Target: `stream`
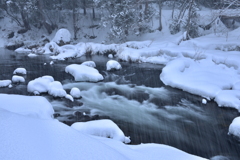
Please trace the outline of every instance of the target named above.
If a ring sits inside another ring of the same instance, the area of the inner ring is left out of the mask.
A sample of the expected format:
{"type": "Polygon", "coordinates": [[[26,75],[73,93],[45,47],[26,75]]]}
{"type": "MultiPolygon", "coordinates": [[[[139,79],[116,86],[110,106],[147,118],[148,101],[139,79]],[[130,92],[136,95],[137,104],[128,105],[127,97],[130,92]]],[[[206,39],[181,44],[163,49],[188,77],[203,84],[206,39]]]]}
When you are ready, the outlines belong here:
{"type": "Polygon", "coordinates": [[[219,155],[224,156],[232,160],[238,160],[240,156],[240,143],[228,135],[228,128],[234,118],[240,115],[237,110],[228,108],[219,108],[214,101],[210,101],[206,104],[202,104],[202,97],[196,96],[183,91],[166,86],[162,83],[159,77],[161,71],[164,66],[145,63],[140,63],[120,62],[122,69],[117,71],[106,71],[106,62],[110,59],[106,56],[102,55],[93,55],[83,56],[79,58],[62,61],[54,61],[54,65],[50,65],[51,60],[48,55],[42,55],[34,57],[29,57],[25,54],[16,53],[5,49],[0,49],[0,80],[12,79],[14,69],[21,67],[26,68],[28,74],[24,77],[27,82],[19,84],[13,84],[13,88],[0,88],[0,93],[27,95],[33,95],[27,92],[27,85],[30,80],[46,75],[50,75],[54,77],[55,81],[60,81],[63,85],[64,89],[69,93],[72,87],[76,87],[81,90],[82,98],[71,102],[64,98],[54,98],[46,94],[41,94],[48,99],[56,112],[55,117],[60,121],[66,124],[70,125],[75,122],[99,119],[111,119],[122,129],[126,136],[131,136],[131,144],[150,143],[158,143],[172,146],[191,154],[197,155],[202,157],[209,158],[219,155]],[[104,76],[104,80],[98,83],[82,82],[75,82],[73,77],[69,74],[65,73],[65,67],[70,64],[79,64],[89,60],[94,61],[100,73],[104,76]]]}

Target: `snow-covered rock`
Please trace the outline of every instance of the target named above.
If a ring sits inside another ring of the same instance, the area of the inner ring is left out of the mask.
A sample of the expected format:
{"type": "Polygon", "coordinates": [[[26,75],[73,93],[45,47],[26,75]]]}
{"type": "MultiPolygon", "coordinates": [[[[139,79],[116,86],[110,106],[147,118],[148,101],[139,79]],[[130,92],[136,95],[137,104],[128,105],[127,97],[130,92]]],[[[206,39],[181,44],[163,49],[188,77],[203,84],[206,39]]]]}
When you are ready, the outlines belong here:
{"type": "Polygon", "coordinates": [[[94,68],[83,65],[73,64],[70,65],[65,68],[65,72],[68,73],[70,73],[73,77],[74,75],[75,81],[84,81],[97,82],[103,80],[103,76],[94,68]]]}
{"type": "Polygon", "coordinates": [[[54,81],[48,84],[48,94],[53,96],[56,97],[65,97],[67,94],[65,90],[63,88],[62,84],[58,81],[54,81]]]}
{"type": "Polygon", "coordinates": [[[82,65],[86,65],[86,66],[95,68],[96,66],[95,62],[93,61],[86,61],[81,64],[82,65]]]}
{"type": "Polygon", "coordinates": [[[0,94],[0,100],[1,104],[0,105],[0,109],[4,109],[4,110],[19,114],[30,117],[45,119],[52,119],[52,114],[53,116],[54,111],[50,103],[44,97],[36,96],[32,97],[32,96],[10,95],[6,94],[0,94]]]}
{"type": "Polygon", "coordinates": [[[111,69],[115,69],[118,70],[122,68],[119,62],[118,62],[114,60],[109,60],[106,65],[108,71],[113,70],[111,69]]]}
{"type": "Polygon", "coordinates": [[[240,140],[240,117],[237,117],[237,119],[236,117],[230,125],[229,128],[229,133],[227,134],[233,135],[239,138],[240,140]]]}
{"type": "Polygon", "coordinates": [[[73,87],[70,92],[70,95],[74,98],[80,98],[81,96],[81,90],[80,92],[79,88],[73,87]]]}
{"type": "Polygon", "coordinates": [[[12,82],[15,83],[20,83],[18,82],[24,83],[25,81],[24,77],[15,75],[12,77],[12,82]]]}
{"type": "Polygon", "coordinates": [[[0,80],[0,87],[5,87],[9,86],[12,82],[11,80],[0,80]]]}
{"type": "Polygon", "coordinates": [[[71,125],[71,127],[79,131],[79,132],[91,135],[103,137],[107,138],[111,138],[115,140],[120,141],[124,143],[130,143],[131,141],[129,137],[125,137],[124,133],[122,131],[113,121],[109,120],[94,120],[96,121],[82,122],[77,122],[71,125]]]}
{"type": "Polygon", "coordinates": [[[70,31],[64,28],[61,28],[63,29],[59,29],[56,33],[55,36],[52,41],[57,43],[58,44],[64,43],[63,44],[63,45],[69,43],[71,40],[71,33],[69,32],[70,31]]]}
{"type": "Polygon", "coordinates": [[[112,59],[114,57],[112,56],[114,55],[110,54],[109,53],[108,58],[112,59]]]}
{"type": "Polygon", "coordinates": [[[14,70],[13,74],[27,74],[27,72],[25,68],[18,68],[14,70]]]}
{"type": "Polygon", "coordinates": [[[24,48],[20,47],[21,48],[17,48],[15,51],[15,52],[20,53],[28,53],[32,51],[29,49],[24,48]]]}
{"type": "Polygon", "coordinates": [[[44,77],[40,77],[33,80],[29,82],[27,88],[28,92],[32,92],[32,93],[36,91],[39,93],[48,92],[49,84],[54,81],[54,78],[51,76],[42,76],[44,77]]]}

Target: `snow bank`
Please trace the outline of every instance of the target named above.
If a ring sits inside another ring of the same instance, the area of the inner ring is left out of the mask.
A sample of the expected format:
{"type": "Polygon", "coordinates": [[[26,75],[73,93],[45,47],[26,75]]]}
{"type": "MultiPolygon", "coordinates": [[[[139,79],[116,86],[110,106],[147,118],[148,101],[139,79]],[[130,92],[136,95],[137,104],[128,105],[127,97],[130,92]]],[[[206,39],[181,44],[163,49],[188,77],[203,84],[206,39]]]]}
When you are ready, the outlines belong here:
{"type": "Polygon", "coordinates": [[[62,28],[63,29],[59,29],[56,33],[55,36],[52,41],[57,43],[57,44],[61,43],[61,41],[66,44],[67,42],[68,44],[71,40],[71,36],[70,32],[66,29],[62,28]]]}
{"type": "Polygon", "coordinates": [[[124,143],[130,143],[131,141],[129,137],[125,137],[124,133],[122,131],[113,121],[109,120],[94,120],[96,121],[82,122],[77,122],[71,125],[71,127],[79,131],[79,132],[91,135],[97,136],[114,139],[115,140],[120,141],[124,143]]]}
{"type": "Polygon", "coordinates": [[[29,160],[56,159],[61,160],[70,159],[93,160],[129,160],[127,159],[136,160],[157,160],[161,159],[168,160],[184,160],[188,159],[195,160],[205,160],[202,158],[191,155],[175,148],[164,145],[150,144],[143,144],[135,146],[134,145],[128,146],[121,142],[114,140],[105,138],[89,136],[76,131],[76,130],[58,121],[51,118],[53,111],[49,102],[44,97],[11,95],[0,94],[0,102],[1,100],[0,109],[0,143],[1,141],[0,159],[20,159],[29,160]]]}
{"type": "Polygon", "coordinates": [[[103,80],[103,76],[97,71],[99,70],[94,69],[94,68],[83,65],[73,64],[70,65],[65,68],[65,72],[68,73],[70,73],[73,77],[74,75],[75,81],[84,81],[97,82],[103,80]]]}
{"type": "Polygon", "coordinates": [[[96,66],[95,62],[93,61],[86,61],[81,64],[82,65],[86,65],[86,66],[95,68],[96,66]]]}
{"type": "Polygon", "coordinates": [[[79,88],[73,87],[70,92],[70,95],[74,98],[80,98],[81,96],[81,90],[80,92],[79,88]]]}
{"type": "Polygon", "coordinates": [[[239,138],[240,138],[240,117],[237,117],[237,119],[236,117],[230,125],[229,128],[229,133],[227,133],[235,136],[239,138]]]}
{"type": "Polygon", "coordinates": [[[232,90],[232,86],[238,82],[240,78],[240,76],[237,71],[233,67],[229,67],[223,64],[216,64],[209,58],[204,59],[200,60],[196,60],[188,58],[178,58],[168,63],[163,69],[160,78],[166,86],[167,85],[186,91],[209,99],[214,97],[219,106],[226,106],[233,107],[239,109],[240,104],[239,99],[239,91],[235,90],[232,90]]]}
{"type": "Polygon", "coordinates": [[[111,69],[115,69],[118,70],[122,68],[119,62],[118,62],[114,60],[109,60],[106,65],[108,71],[113,70],[111,69]]]}
{"type": "Polygon", "coordinates": [[[14,70],[13,74],[27,74],[27,72],[25,68],[18,68],[14,70]]]}
{"type": "Polygon", "coordinates": [[[50,103],[43,97],[36,96],[32,97],[33,96],[28,96],[14,95],[0,94],[0,100],[1,104],[0,105],[0,109],[4,109],[4,110],[19,114],[30,117],[45,119],[52,119],[52,114],[53,116],[54,111],[50,103]]]}
{"type": "Polygon", "coordinates": [[[12,77],[12,82],[15,83],[20,83],[18,82],[24,83],[25,81],[24,77],[15,75],[12,77]]]}
{"type": "Polygon", "coordinates": [[[63,88],[62,84],[58,81],[54,81],[48,84],[48,94],[53,96],[56,97],[65,97],[67,94],[65,90],[63,88]]]}
{"type": "Polygon", "coordinates": [[[9,86],[12,82],[11,80],[0,80],[0,87],[5,87],[9,86]]]}

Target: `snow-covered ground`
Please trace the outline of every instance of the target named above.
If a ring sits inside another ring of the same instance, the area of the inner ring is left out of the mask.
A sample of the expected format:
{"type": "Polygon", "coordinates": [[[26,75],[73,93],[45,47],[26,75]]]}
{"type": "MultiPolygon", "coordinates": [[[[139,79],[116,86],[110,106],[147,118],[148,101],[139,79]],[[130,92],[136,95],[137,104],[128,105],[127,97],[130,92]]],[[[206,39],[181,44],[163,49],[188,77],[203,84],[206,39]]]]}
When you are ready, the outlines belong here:
{"type": "Polygon", "coordinates": [[[1,100],[0,109],[0,143],[1,141],[0,159],[4,160],[11,159],[23,159],[27,160],[34,159],[60,159],[81,159],[88,160],[92,159],[105,160],[128,160],[140,160],[138,159],[147,160],[157,160],[161,159],[168,160],[184,160],[188,159],[195,160],[202,160],[205,158],[194,156],[169,146],[156,144],[145,144],[129,146],[113,139],[90,136],[83,133],[79,132],[51,117],[54,112],[52,106],[45,98],[36,96],[32,97],[25,96],[0,94],[0,102],[1,100]]]}

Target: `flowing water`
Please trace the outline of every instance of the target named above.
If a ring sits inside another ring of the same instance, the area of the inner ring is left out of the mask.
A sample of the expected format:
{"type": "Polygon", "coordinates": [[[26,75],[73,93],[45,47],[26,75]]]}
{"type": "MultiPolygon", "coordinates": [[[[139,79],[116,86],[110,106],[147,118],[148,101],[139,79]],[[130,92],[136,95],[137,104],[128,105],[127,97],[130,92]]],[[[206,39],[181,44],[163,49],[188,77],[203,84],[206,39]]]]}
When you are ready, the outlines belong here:
{"type": "Polygon", "coordinates": [[[240,115],[235,109],[219,108],[212,100],[206,104],[201,104],[202,98],[164,85],[159,78],[163,66],[144,63],[140,64],[125,62],[121,62],[122,70],[106,72],[106,63],[109,59],[104,55],[85,56],[75,59],[69,59],[65,61],[54,61],[53,65],[49,64],[51,60],[49,56],[45,55],[34,57],[28,57],[27,54],[20,54],[10,51],[1,49],[0,52],[0,80],[11,79],[13,71],[19,67],[23,67],[27,69],[26,82],[22,84],[13,84],[13,88],[0,88],[0,93],[31,95],[27,90],[27,83],[31,80],[45,75],[49,75],[53,76],[55,80],[62,82],[64,88],[68,93],[72,87],[77,87],[81,90],[82,98],[71,102],[65,99],[54,98],[46,94],[43,94],[52,104],[56,113],[56,118],[69,125],[78,121],[85,121],[108,118],[114,121],[123,131],[126,135],[131,137],[132,144],[149,143],[157,143],[166,144],[180,149],[189,153],[208,158],[218,155],[221,155],[233,160],[239,159],[240,155],[240,146],[239,142],[228,135],[228,128],[233,119],[240,115]],[[104,81],[96,83],[80,82],[75,82],[72,76],[64,72],[66,66],[73,63],[78,64],[88,60],[93,60],[96,64],[99,71],[104,77],[104,81]]]}

